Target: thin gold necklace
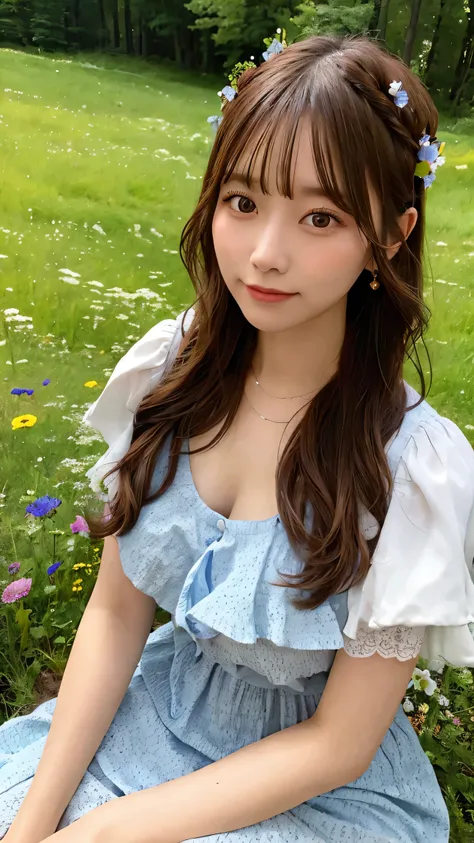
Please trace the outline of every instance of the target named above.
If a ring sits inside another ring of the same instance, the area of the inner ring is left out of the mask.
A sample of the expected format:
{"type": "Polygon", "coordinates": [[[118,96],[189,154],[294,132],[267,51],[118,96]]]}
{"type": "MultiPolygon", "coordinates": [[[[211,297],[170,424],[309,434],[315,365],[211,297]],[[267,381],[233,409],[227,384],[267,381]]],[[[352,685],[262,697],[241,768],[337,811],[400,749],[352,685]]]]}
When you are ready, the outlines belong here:
{"type": "Polygon", "coordinates": [[[296,396],[285,396],[283,397],[272,394],[265,390],[257,378],[254,370],[252,366],[250,368],[256,384],[264,393],[270,397],[275,398],[279,400],[291,400],[307,396],[317,391],[317,388],[296,396]]]}
{"type": "Polygon", "coordinates": [[[262,419],[269,422],[279,424],[283,424],[287,425],[295,415],[299,412],[306,406],[310,403],[311,399],[310,399],[298,410],[291,416],[289,420],[284,421],[274,420],[264,416],[256,409],[250,400],[245,390],[244,389],[244,394],[249,404],[256,414],[262,419]]]}

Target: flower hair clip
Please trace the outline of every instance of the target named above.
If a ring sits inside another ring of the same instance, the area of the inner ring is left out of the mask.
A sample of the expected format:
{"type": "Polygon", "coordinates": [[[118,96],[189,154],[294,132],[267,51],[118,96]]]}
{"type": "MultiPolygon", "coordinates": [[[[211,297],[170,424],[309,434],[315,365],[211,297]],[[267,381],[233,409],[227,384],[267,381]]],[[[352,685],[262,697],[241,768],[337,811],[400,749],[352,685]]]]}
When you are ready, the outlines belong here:
{"type": "MultiPolygon", "coordinates": [[[[227,102],[231,102],[238,96],[237,85],[237,81],[240,75],[250,68],[256,68],[257,66],[254,61],[254,56],[250,56],[250,61],[238,62],[231,71],[228,77],[230,84],[225,86],[221,90],[217,92],[221,100],[221,110],[224,108],[227,102]]],[[[267,38],[263,39],[268,49],[262,53],[263,59],[267,61],[280,53],[287,47],[286,36],[286,30],[278,28],[275,33],[281,38],[267,38]]],[[[207,122],[211,125],[215,134],[223,119],[223,115],[213,115],[207,118],[207,122]]]]}
{"type": "Polygon", "coordinates": [[[389,95],[393,97],[396,107],[402,108],[408,103],[409,99],[408,94],[403,87],[401,81],[393,81],[390,85],[388,89],[389,95]]]}
{"type": "Polygon", "coordinates": [[[419,177],[423,178],[425,189],[431,186],[436,177],[436,172],[437,168],[445,163],[445,158],[442,154],[445,147],[445,142],[440,142],[435,138],[432,140],[429,134],[424,134],[419,140],[420,148],[417,156],[418,162],[415,169],[415,175],[419,177]]]}

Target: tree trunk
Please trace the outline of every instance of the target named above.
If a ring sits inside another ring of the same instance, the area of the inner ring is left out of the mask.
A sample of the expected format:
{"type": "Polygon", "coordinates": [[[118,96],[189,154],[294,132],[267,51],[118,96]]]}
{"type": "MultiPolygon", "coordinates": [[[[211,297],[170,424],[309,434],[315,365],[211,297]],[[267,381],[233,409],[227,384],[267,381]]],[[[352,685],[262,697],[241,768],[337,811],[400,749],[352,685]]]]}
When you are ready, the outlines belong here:
{"type": "Polygon", "coordinates": [[[425,78],[428,80],[430,70],[432,66],[439,40],[441,25],[443,17],[446,0],[440,0],[440,6],[438,16],[433,35],[433,38],[427,60],[425,72],[425,78]]]}
{"type": "Polygon", "coordinates": [[[112,0],[112,9],[113,31],[113,44],[115,49],[119,50],[121,45],[120,28],[118,6],[117,0],[112,0]]]}
{"type": "Polygon", "coordinates": [[[379,19],[378,23],[379,35],[379,40],[385,41],[386,37],[386,33],[388,20],[388,13],[390,0],[381,0],[380,9],[379,19]]]}
{"type": "Polygon", "coordinates": [[[99,7],[99,11],[101,26],[101,30],[100,45],[101,49],[105,49],[109,46],[110,40],[110,34],[107,25],[103,0],[98,0],[99,7]]]}
{"type": "Polygon", "coordinates": [[[403,57],[404,62],[410,67],[416,35],[422,0],[412,0],[411,14],[405,41],[403,57]]]}
{"type": "Polygon", "coordinates": [[[459,57],[455,72],[454,81],[449,96],[450,100],[455,100],[457,96],[459,89],[463,84],[470,67],[472,54],[472,45],[474,37],[474,9],[468,12],[467,29],[462,43],[459,57]]]}
{"type": "Polygon", "coordinates": [[[175,26],[173,30],[173,36],[175,57],[175,61],[180,68],[182,65],[182,52],[181,45],[179,37],[179,33],[178,26],[175,26]]]}
{"type": "Polygon", "coordinates": [[[374,5],[372,17],[369,24],[369,32],[374,32],[377,30],[379,22],[381,7],[381,0],[374,0],[374,5]]]}
{"type": "Polygon", "coordinates": [[[124,0],[124,18],[125,34],[126,50],[128,54],[134,54],[133,38],[131,16],[130,0],[124,0]]]}

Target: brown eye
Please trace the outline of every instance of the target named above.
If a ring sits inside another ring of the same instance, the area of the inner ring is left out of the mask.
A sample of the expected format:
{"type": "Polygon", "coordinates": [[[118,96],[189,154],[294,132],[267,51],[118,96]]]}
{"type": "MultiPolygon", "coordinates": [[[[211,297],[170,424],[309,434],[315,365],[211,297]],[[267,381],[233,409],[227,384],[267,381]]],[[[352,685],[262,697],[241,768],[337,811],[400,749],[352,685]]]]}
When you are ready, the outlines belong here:
{"type": "Polygon", "coordinates": [[[251,213],[255,206],[251,199],[243,195],[235,195],[232,199],[237,199],[237,206],[236,210],[238,210],[243,213],[251,213]]]}
{"type": "Polygon", "coordinates": [[[324,228],[328,227],[331,218],[328,214],[324,213],[316,213],[312,215],[312,220],[316,222],[314,222],[314,227],[319,228],[324,228]]]}

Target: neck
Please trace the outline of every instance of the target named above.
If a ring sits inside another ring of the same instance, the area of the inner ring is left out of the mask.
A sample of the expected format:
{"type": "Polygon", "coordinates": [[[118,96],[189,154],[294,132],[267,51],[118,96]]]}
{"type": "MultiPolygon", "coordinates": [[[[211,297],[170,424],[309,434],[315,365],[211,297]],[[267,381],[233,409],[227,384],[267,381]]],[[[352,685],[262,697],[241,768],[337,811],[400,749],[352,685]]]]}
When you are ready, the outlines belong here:
{"type": "Polygon", "coordinates": [[[258,378],[269,391],[284,395],[292,395],[322,388],[337,371],[340,352],[343,344],[346,326],[346,303],[345,298],[338,307],[334,307],[314,319],[287,330],[279,332],[259,332],[253,367],[258,378]]]}

